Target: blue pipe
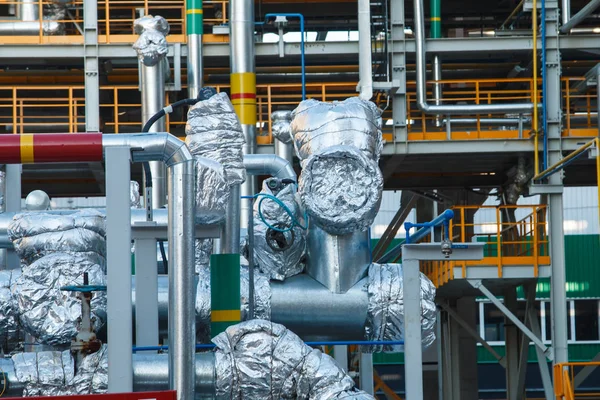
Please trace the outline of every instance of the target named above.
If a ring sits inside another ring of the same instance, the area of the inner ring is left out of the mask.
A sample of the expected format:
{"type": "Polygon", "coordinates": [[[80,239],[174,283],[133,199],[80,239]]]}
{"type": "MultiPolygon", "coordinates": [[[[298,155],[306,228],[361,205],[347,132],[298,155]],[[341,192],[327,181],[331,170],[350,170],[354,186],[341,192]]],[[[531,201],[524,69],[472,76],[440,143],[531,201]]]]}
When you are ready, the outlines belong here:
{"type": "Polygon", "coordinates": [[[546,13],[545,0],[541,0],[540,4],[541,8],[541,12],[540,16],[541,22],[541,51],[542,73],[542,112],[543,134],[544,134],[543,141],[543,146],[542,171],[548,168],[548,139],[547,106],[547,78],[546,55],[546,13]]]}
{"type": "Polygon", "coordinates": [[[255,23],[255,25],[264,25],[269,19],[273,19],[279,16],[290,18],[297,18],[300,20],[301,38],[301,59],[302,93],[302,100],[306,100],[306,83],[305,60],[305,33],[304,16],[299,13],[270,13],[265,15],[265,21],[255,23]]]}
{"type": "MultiPolygon", "coordinates": [[[[306,345],[311,346],[324,346],[347,345],[360,345],[364,346],[383,345],[404,345],[404,341],[315,341],[313,342],[305,342],[306,345]]],[[[141,351],[164,351],[169,349],[168,344],[163,346],[134,346],[132,349],[134,353],[141,351]]],[[[212,349],[216,347],[214,344],[196,344],[196,349],[212,349]]]]}
{"type": "Polygon", "coordinates": [[[443,225],[446,230],[446,237],[449,238],[449,221],[454,217],[454,213],[452,210],[448,209],[433,220],[427,223],[414,224],[409,222],[404,224],[407,233],[407,237],[405,242],[398,245],[393,248],[376,261],[378,263],[385,263],[394,260],[402,254],[402,247],[404,243],[415,243],[417,242],[426,236],[431,233],[431,228],[443,225]],[[418,231],[411,235],[409,235],[409,230],[414,227],[421,227],[418,231]]]}

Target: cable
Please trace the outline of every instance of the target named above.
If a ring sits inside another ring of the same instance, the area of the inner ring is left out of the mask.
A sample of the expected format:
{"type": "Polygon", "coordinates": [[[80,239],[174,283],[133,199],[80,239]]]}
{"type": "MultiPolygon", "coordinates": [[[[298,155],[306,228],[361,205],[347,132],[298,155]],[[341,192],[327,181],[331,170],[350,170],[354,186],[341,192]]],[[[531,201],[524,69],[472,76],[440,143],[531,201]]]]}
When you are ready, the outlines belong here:
{"type": "MultiPolygon", "coordinates": [[[[262,197],[258,204],[258,213],[260,218],[267,227],[273,230],[278,232],[285,233],[291,231],[295,225],[299,227],[304,230],[307,230],[307,226],[303,226],[296,218],[293,212],[288,208],[286,204],[276,197],[270,194],[264,193],[259,193],[253,196],[255,198],[262,197]],[[288,228],[282,229],[274,226],[268,223],[262,212],[262,204],[265,199],[270,199],[280,206],[288,215],[292,221],[292,225],[288,228]]],[[[305,220],[309,219],[308,218],[306,211],[305,212],[305,220]]]]}
{"type": "Polygon", "coordinates": [[[157,242],[159,243],[159,247],[162,259],[163,259],[163,265],[165,269],[165,274],[168,274],[168,262],[164,246],[164,241],[160,240],[162,241],[157,242]]]}

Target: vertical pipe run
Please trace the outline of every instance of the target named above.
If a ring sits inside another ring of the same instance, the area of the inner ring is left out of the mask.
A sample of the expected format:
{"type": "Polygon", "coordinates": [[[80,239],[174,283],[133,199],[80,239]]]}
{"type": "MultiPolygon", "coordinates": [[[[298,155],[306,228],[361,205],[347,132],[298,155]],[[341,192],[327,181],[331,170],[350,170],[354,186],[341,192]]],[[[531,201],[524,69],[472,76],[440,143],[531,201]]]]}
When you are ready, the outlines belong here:
{"type": "Polygon", "coordinates": [[[562,0],[562,25],[566,25],[571,18],[570,0],[562,0]]]}
{"type": "Polygon", "coordinates": [[[168,334],[170,346],[169,353],[169,388],[177,391],[177,400],[190,400],[194,399],[195,381],[195,353],[194,349],[196,337],[195,314],[195,295],[194,242],[194,213],[195,197],[191,194],[195,193],[194,162],[192,158],[173,165],[168,168],[169,177],[168,182],[169,201],[168,214],[168,237],[169,241],[168,258],[170,267],[169,274],[169,295],[168,334]]]}
{"type": "MultiPolygon", "coordinates": [[[[256,142],[255,138],[256,132],[257,113],[256,104],[256,81],[254,57],[254,2],[245,0],[230,0],[230,48],[231,70],[231,99],[242,126],[246,142],[244,149],[244,154],[255,154],[256,142]]],[[[241,187],[241,196],[253,196],[256,186],[256,178],[249,176],[241,187]]],[[[238,226],[247,227],[248,213],[253,211],[245,201],[241,206],[241,216],[235,222],[238,226]]],[[[239,199],[234,199],[232,195],[230,200],[240,205],[239,199]]],[[[234,252],[239,254],[239,249],[234,252]]]]}
{"type": "Polygon", "coordinates": [[[431,0],[430,5],[430,23],[431,21],[430,30],[430,38],[442,38],[441,29],[441,0],[431,0]]]}
{"type": "Polygon", "coordinates": [[[196,99],[203,84],[203,61],[202,57],[203,53],[202,46],[203,24],[203,7],[202,0],[186,0],[186,21],[188,48],[187,71],[188,98],[196,99]]]}
{"type": "MultiPolygon", "coordinates": [[[[430,37],[436,39],[441,37],[441,0],[431,0],[430,5],[430,37]]],[[[439,82],[442,78],[442,69],[441,58],[437,54],[433,56],[432,66],[433,78],[434,82],[433,91],[435,105],[440,105],[442,96],[442,86],[439,82]]],[[[442,116],[437,114],[435,121],[436,127],[442,127],[442,116]]]]}
{"type": "MultiPolygon", "coordinates": [[[[145,124],[151,117],[164,108],[165,93],[164,68],[165,66],[163,62],[159,62],[155,65],[149,66],[142,63],[141,66],[142,91],[142,120],[145,124]]],[[[157,161],[150,161],[150,166],[152,177],[152,197],[155,208],[160,208],[164,207],[167,201],[166,184],[166,174],[163,162],[157,161]]],[[[161,118],[150,128],[149,133],[166,132],[166,122],[165,118],[161,118]]]]}
{"type": "Polygon", "coordinates": [[[38,0],[21,0],[20,17],[21,21],[37,21],[39,17],[39,11],[38,0]]]}
{"type": "Polygon", "coordinates": [[[370,0],[358,0],[358,19],[359,41],[359,78],[360,92],[359,97],[363,100],[368,101],[373,97],[372,56],[372,50],[371,46],[372,42],[371,31],[370,0]]]}

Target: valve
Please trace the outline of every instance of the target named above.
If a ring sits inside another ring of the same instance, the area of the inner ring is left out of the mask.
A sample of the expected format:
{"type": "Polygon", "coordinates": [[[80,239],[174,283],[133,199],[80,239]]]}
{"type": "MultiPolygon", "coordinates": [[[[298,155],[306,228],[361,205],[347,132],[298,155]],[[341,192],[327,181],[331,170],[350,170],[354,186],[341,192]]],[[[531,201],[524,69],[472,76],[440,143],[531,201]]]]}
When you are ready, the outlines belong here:
{"type": "Polygon", "coordinates": [[[100,350],[102,343],[98,340],[92,327],[91,318],[91,301],[93,297],[93,293],[97,291],[106,291],[106,286],[98,285],[89,285],[89,279],[87,271],[83,276],[83,285],[67,286],[61,287],[61,291],[76,292],[81,302],[81,321],[78,334],[73,340],[71,344],[71,352],[76,355],[76,367],[80,364],[83,359],[84,355],[90,354],[100,350]]]}
{"type": "Polygon", "coordinates": [[[448,239],[446,238],[442,240],[441,245],[441,251],[445,258],[449,258],[452,253],[452,242],[448,239]]]}

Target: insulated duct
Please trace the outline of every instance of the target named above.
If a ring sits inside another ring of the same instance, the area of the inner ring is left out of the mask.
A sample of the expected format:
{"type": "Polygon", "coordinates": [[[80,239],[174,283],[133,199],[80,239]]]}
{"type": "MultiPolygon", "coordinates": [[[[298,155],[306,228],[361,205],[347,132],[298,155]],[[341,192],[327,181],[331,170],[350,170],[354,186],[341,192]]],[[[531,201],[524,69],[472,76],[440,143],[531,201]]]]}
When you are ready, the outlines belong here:
{"type": "MultiPolygon", "coordinates": [[[[105,221],[103,216],[94,210],[86,210],[74,214],[61,216],[38,213],[32,214],[26,213],[16,215],[8,230],[8,234],[22,263],[22,273],[12,284],[11,288],[21,324],[24,330],[43,344],[56,345],[69,344],[77,334],[81,315],[80,301],[76,293],[62,290],[63,286],[82,285],[86,273],[91,285],[105,285],[106,263],[105,221]]],[[[106,309],[106,297],[104,292],[98,292],[93,298],[91,304],[91,317],[93,330],[97,332],[104,322],[106,309]]]]}
{"type": "Polygon", "coordinates": [[[139,191],[140,189],[139,183],[135,181],[131,181],[130,184],[130,204],[132,208],[136,208],[137,209],[141,208],[140,193],[139,191]]]}
{"type": "Polygon", "coordinates": [[[382,149],[381,124],[381,114],[373,103],[355,98],[350,98],[342,102],[326,103],[311,99],[301,102],[292,115],[291,131],[293,135],[295,148],[303,169],[299,182],[299,191],[311,221],[327,232],[334,235],[343,235],[366,230],[372,223],[380,204],[383,187],[383,179],[377,163],[382,149]]]}
{"type": "MultiPolygon", "coordinates": [[[[282,326],[262,320],[254,320],[231,327],[214,339],[216,346],[215,352],[196,354],[193,361],[197,398],[239,399],[250,398],[278,399],[283,398],[314,399],[322,400],[348,398],[359,400],[367,400],[373,397],[355,388],[353,380],[329,356],[307,346],[295,335],[282,326]]],[[[5,395],[12,397],[87,394],[106,393],[108,373],[107,345],[103,345],[101,350],[85,357],[81,365],[75,366],[70,351],[58,352],[19,353],[9,359],[0,359],[0,365],[5,382],[5,395]]],[[[166,390],[168,386],[169,369],[166,355],[135,355],[133,364],[134,391],[166,390]]]]}
{"type": "MultiPolygon", "coordinates": [[[[137,54],[141,64],[142,118],[142,125],[165,107],[165,75],[168,65],[166,58],[168,51],[168,45],[166,39],[170,28],[168,22],[162,17],[145,16],[134,21],[134,30],[136,34],[140,35],[133,47],[137,54]]],[[[167,203],[166,174],[164,164],[152,160],[150,167],[152,178],[152,183],[145,182],[146,187],[152,184],[152,202],[160,208],[167,203]]],[[[150,128],[148,132],[166,132],[166,119],[160,119],[150,128]]]]}
{"type": "Polygon", "coordinates": [[[426,113],[448,115],[488,114],[511,113],[517,114],[530,113],[533,111],[533,103],[484,104],[454,105],[431,105],[427,103],[426,91],[426,68],[427,64],[426,59],[425,29],[423,0],[413,0],[414,10],[414,14],[416,57],[416,87],[417,105],[420,110],[426,113]]]}

